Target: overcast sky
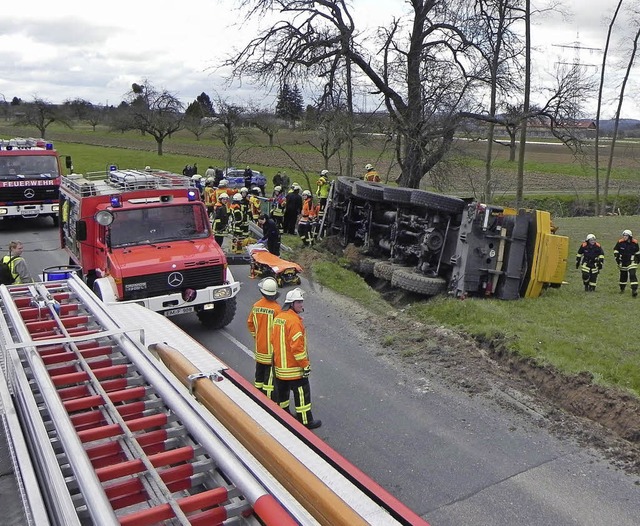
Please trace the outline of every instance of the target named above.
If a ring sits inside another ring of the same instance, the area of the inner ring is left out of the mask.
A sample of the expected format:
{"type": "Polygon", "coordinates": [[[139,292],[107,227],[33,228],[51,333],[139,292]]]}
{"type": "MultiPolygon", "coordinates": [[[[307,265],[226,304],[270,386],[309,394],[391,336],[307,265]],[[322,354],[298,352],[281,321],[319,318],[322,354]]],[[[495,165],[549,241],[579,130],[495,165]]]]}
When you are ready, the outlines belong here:
{"type": "MultiPolygon", "coordinates": [[[[52,1],[32,0],[20,8],[4,6],[0,20],[0,97],[9,101],[15,96],[27,101],[37,97],[56,103],[69,99],[80,98],[102,104],[119,104],[133,83],[148,79],[156,88],[166,88],[188,104],[204,91],[214,98],[216,93],[231,101],[257,101],[263,105],[271,105],[275,97],[245,81],[241,86],[225,87],[217,67],[233,48],[247,42],[256,33],[255,25],[239,26],[240,16],[233,8],[234,0],[196,0],[141,2],[118,0],[102,3],[73,0],[52,1]]],[[[549,17],[533,27],[534,44],[541,50],[535,61],[538,77],[542,78],[557,62],[578,60],[583,64],[594,64],[592,71],[598,74],[602,51],[574,47],[603,49],[606,35],[607,17],[611,16],[618,0],[564,0],[564,5],[575,14],[569,22],[558,16],[549,17]]],[[[355,18],[357,26],[382,24],[395,14],[405,11],[408,5],[402,0],[351,0],[358,12],[355,18]]],[[[640,119],[640,107],[634,101],[640,99],[639,82],[634,82],[622,116],[640,119]]],[[[611,104],[603,114],[604,118],[611,117],[613,110],[611,104]]]]}

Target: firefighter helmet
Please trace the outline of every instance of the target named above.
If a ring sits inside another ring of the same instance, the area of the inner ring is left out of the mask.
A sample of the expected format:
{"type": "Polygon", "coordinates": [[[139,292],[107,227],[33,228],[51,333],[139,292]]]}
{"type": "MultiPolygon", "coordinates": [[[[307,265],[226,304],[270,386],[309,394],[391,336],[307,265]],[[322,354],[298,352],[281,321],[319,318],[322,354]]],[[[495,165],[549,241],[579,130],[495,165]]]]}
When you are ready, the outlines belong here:
{"type": "Polygon", "coordinates": [[[220,194],[219,193],[218,199],[220,200],[225,199],[229,199],[229,195],[225,192],[224,192],[220,194]]]}
{"type": "Polygon", "coordinates": [[[586,237],[586,241],[596,240],[596,236],[593,234],[588,234],[586,237]]]}
{"type": "Polygon", "coordinates": [[[312,194],[311,193],[309,190],[305,190],[302,192],[302,196],[305,197],[311,197],[312,194]]]}
{"type": "Polygon", "coordinates": [[[632,231],[627,229],[622,232],[623,237],[624,236],[627,236],[631,238],[632,236],[632,231]]]}
{"type": "Polygon", "coordinates": [[[242,193],[247,194],[249,191],[247,187],[242,187],[240,190],[241,195],[242,193]]]}
{"type": "Polygon", "coordinates": [[[243,196],[239,193],[236,193],[232,196],[232,200],[236,202],[240,202],[243,200],[243,196]]]}
{"type": "Polygon", "coordinates": [[[215,179],[212,177],[207,177],[205,181],[206,184],[211,185],[215,182],[215,179]]]}
{"type": "Polygon", "coordinates": [[[287,293],[284,303],[292,303],[296,301],[303,301],[304,299],[304,292],[301,288],[297,287],[298,288],[293,289],[287,293]]]}
{"type": "Polygon", "coordinates": [[[258,287],[262,294],[266,296],[271,297],[278,295],[278,288],[276,280],[272,277],[267,277],[258,282],[258,287]]]}
{"type": "Polygon", "coordinates": [[[261,192],[261,191],[259,187],[254,187],[251,189],[251,193],[254,195],[258,196],[261,192]]]}
{"type": "Polygon", "coordinates": [[[219,187],[226,187],[228,183],[229,182],[225,179],[221,179],[218,184],[219,187]]]}
{"type": "Polygon", "coordinates": [[[296,191],[297,190],[301,190],[301,186],[296,182],[295,181],[292,185],[292,190],[296,191]]]}
{"type": "Polygon", "coordinates": [[[369,171],[373,169],[373,165],[371,164],[366,164],[365,167],[366,170],[369,171]]]}
{"type": "Polygon", "coordinates": [[[191,180],[196,181],[202,179],[202,175],[198,174],[195,174],[191,176],[191,180]]]}
{"type": "Polygon", "coordinates": [[[275,186],[274,188],[274,192],[280,192],[282,191],[282,187],[280,186],[275,186]]]}
{"type": "Polygon", "coordinates": [[[325,176],[329,174],[329,171],[325,169],[320,172],[321,177],[322,176],[325,176]]]}

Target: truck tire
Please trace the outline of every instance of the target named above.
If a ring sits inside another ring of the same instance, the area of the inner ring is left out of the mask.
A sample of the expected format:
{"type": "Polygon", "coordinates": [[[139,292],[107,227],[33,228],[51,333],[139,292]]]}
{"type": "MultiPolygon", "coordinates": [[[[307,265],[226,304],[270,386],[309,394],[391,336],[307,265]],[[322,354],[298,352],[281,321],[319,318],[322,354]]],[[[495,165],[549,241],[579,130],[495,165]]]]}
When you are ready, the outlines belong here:
{"type": "Polygon", "coordinates": [[[374,259],[370,258],[365,258],[360,260],[358,266],[359,272],[365,275],[369,275],[373,274],[375,265],[378,261],[374,259]]]}
{"type": "Polygon", "coordinates": [[[385,186],[383,192],[384,200],[396,204],[411,204],[411,196],[414,189],[402,187],[385,186]]]}
{"type": "Polygon", "coordinates": [[[457,197],[443,195],[417,189],[412,191],[410,201],[412,205],[424,206],[433,210],[454,214],[462,213],[466,203],[461,199],[457,197]]]}
{"type": "Polygon", "coordinates": [[[427,296],[432,296],[443,293],[447,290],[447,283],[445,279],[440,277],[430,277],[422,274],[413,269],[408,269],[397,269],[393,274],[391,280],[391,285],[401,289],[427,296]]]}
{"type": "Polygon", "coordinates": [[[384,201],[384,190],[385,186],[379,183],[358,180],[353,183],[353,195],[359,198],[366,200],[379,202],[384,201]]]}
{"type": "Polygon", "coordinates": [[[335,184],[335,191],[347,197],[351,196],[353,188],[353,183],[358,180],[357,178],[344,176],[341,176],[336,179],[335,184]]]}
{"type": "Polygon", "coordinates": [[[405,267],[398,264],[385,261],[378,261],[374,264],[373,271],[373,275],[378,278],[383,279],[390,281],[392,280],[392,276],[396,271],[405,267]]]}
{"type": "Polygon", "coordinates": [[[52,215],[51,216],[53,222],[53,226],[55,227],[58,227],[59,225],[59,216],[56,214],[52,215]]]}
{"type": "Polygon", "coordinates": [[[211,310],[203,310],[198,312],[197,315],[202,325],[211,330],[218,330],[228,325],[234,318],[236,310],[236,298],[234,297],[227,300],[221,301],[215,303],[215,308],[211,310]]]}

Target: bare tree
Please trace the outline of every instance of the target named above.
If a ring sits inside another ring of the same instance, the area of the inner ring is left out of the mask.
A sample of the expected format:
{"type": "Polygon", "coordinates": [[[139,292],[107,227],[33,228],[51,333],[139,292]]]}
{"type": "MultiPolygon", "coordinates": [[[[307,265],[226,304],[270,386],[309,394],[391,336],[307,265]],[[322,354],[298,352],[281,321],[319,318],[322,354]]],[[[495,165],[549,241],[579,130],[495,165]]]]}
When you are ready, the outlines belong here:
{"type": "Polygon", "coordinates": [[[49,126],[55,122],[62,124],[67,127],[72,128],[68,119],[60,109],[51,103],[43,99],[35,97],[32,102],[23,105],[24,114],[17,119],[15,125],[23,125],[36,127],[39,132],[41,137],[45,138],[46,131],[49,126]]]}
{"type": "Polygon", "coordinates": [[[247,111],[243,106],[235,104],[218,97],[217,100],[217,110],[218,124],[213,129],[213,136],[222,141],[226,152],[226,167],[234,166],[234,160],[238,155],[238,145],[241,134],[242,115],[247,111]]]}
{"type": "Polygon", "coordinates": [[[139,130],[143,133],[148,133],[153,136],[157,144],[157,152],[160,157],[163,153],[163,140],[183,127],[183,105],[175,95],[164,89],[160,90],[154,87],[147,79],[142,84],[133,84],[128,96],[130,104],[129,109],[132,119],[132,127],[139,130]]]}
{"type": "Polygon", "coordinates": [[[337,65],[346,61],[373,85],[373,89],[384,101],[398,135],[396,157],[402,171],[397,183],[404,186],[418,187],[425,174],[443,158],[453,141],[458,111],[464,106],[472,86],[470,81],[475,75],[471,43],[466,33],[472,33],[473,17],[466,0],[430,0],[409,2],[412,10],[408,17],[395,18],[386,26],[378,29],[378,48],[373,52],[372,43],[376,41],[370,34],[358,33],[347,0],[239,0],[240,5],[247,10],[247,20],[278,11],[283,19],[251,41],[238,55],[227,62],[233,69],[236,76],[251,76],[275,82],[282,78],[294,77],[310,69],[317,75],[337,70],[337,65]]]}
{"type": "Polygon", "coordinates": [[[251,104],[248,110],[249,114],[247,118],[251,125],[255,127],[268,137],[270,147],[274,146],[274,139],[275,137],[282,127],[282,119],[280,119],[267,109],[261,108],[255,104],[251,104]]]}

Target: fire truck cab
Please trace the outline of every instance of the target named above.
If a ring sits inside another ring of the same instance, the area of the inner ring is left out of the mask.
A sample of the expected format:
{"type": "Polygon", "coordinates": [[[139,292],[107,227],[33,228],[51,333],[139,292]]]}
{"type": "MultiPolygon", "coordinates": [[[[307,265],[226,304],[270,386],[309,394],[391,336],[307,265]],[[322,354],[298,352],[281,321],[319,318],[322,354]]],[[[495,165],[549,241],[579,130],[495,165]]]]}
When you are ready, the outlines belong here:
{"type": "Polygon", "coordinates": [[[70,256],[70,263],[80,266],[86,282],[105,303],[131,302],[140,304],[167,317],[195,311],[202,324],[213,329],[224,327],[233,320],[240,283],[234,279],[222,249],[215,241],[205,207],[197,191],[184,176],[159,170],[121,170],[113,165],[105,172],[63,176],[60,195],[61,219],[60,229],[61,243],[70,256]]]}
{"type": "Polygon", "coordinates": [[[31,219],[41,216],[48,216],[53,219],[54,225],[58,224],[60,176],[63,172],[58,154],[51,143],[42,139],[24,138],[15,138],[10,140],[0,139],[0,219],[12,217],[21,217],[31,219]]]}

